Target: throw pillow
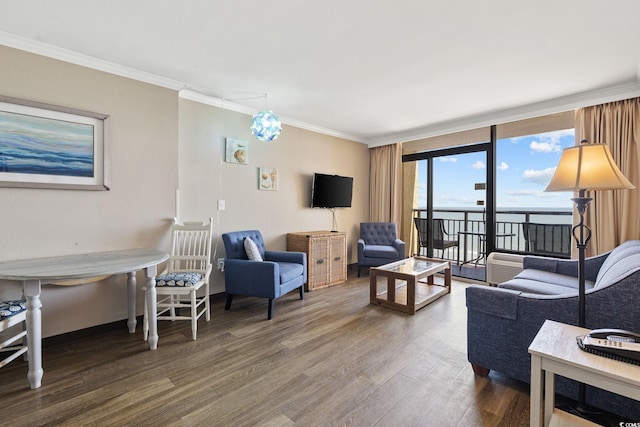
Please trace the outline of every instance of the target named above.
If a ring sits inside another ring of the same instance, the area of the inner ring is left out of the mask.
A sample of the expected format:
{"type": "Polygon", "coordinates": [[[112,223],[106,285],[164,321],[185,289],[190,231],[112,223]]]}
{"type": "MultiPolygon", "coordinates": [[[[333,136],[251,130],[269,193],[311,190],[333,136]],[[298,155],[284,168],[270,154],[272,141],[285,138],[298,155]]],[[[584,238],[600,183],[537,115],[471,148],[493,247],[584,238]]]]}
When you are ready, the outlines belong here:
{"type": "Polygon", "coordinates": [[[244,246],[247,256],[250,259],[248,260],[263,261],[262,257],[257,246],[253,240],[248,237],[246,237],[244,241],[244,246]]]}

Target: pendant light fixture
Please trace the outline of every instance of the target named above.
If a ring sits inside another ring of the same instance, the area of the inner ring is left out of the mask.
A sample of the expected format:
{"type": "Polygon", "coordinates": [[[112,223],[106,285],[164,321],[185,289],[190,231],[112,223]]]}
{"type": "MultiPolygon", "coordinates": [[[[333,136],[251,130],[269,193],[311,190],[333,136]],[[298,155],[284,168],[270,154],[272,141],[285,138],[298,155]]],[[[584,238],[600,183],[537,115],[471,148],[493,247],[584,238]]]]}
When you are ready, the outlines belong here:
{"type": "Polygon", "coordinates": [[[282,129],[280,120],[276,114],[266,108],[267,100],[267,95],[264,93],[265,103],[265,109],[255,114],[252,119],[250,128],[252,133],[258,140],[265,141],[272,141],[278,138],[282,129]]]}

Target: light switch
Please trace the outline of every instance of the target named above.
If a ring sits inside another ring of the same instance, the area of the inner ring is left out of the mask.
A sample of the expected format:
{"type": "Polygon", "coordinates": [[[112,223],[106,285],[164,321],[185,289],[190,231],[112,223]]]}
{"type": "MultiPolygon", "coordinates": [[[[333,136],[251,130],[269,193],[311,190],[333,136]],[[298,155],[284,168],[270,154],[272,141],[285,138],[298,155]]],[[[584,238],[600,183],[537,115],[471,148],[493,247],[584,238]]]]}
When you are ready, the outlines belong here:
{"type": "Polygon", "coordinates": [[[218,200],[218,211],[224,211],[226,206],[225,201],[226,200],[218,200]]]}

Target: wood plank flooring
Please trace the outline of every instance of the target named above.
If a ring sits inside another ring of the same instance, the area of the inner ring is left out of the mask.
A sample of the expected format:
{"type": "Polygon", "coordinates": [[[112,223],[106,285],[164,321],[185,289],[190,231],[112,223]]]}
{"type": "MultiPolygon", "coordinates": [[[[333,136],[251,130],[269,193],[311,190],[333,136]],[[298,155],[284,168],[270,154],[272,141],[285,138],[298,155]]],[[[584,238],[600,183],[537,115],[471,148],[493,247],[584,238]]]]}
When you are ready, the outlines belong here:
{"type": "Polygon", "coordinates": [[[454,281],[451,293],[412,315],[370,305],[367,274],[357,279],[351,270],[346,284],[306,293],[303,302],[296,291],[276,301],[273,321],[267,321],[267,300],[236,296],[230,311],[225,312],[223,296],[213,296],[211,322],[200,320],[197,340],[192,342],[189,322],[159,322],[159,349],[150,352],[143,341],[140,321],[135,334],[128,334],[125,321],[46,340],[43,352],[44,375],[41,389],[29,390],[26,377],[27,363],[18,359],[0,370],[0,409],[5,423],[14,426],[61,425],[134,426],[338,426],[528,426],[529,416],[528,386],[493,373],[487,378],[475,377],[466,359],[466,312],[464,294],[466,284],[454,281]]]}

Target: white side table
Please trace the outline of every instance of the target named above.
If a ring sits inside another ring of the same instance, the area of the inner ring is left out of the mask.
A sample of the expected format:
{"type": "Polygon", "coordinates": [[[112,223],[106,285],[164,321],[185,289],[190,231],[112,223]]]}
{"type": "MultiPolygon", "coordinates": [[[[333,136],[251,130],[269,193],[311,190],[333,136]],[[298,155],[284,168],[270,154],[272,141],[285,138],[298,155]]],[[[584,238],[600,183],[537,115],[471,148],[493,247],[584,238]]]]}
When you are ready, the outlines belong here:
{"type": "Polygon", "coordinates": [[[614,360],[588,353],[580,349],[576,342],[576,337],[587,334],[589,330],[548,320],[543,325],[528,349],[531,358],[530,426],[543,426],[564,424],[564,420],[571,418],[565,413],[554,409],[555,374],[572,379],[640,401],[640,366],[614,360]],[[543,380],[546,392],[543,396],[543,380]]]}

